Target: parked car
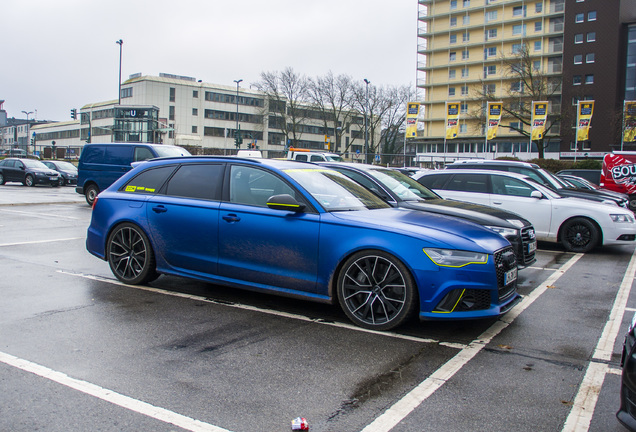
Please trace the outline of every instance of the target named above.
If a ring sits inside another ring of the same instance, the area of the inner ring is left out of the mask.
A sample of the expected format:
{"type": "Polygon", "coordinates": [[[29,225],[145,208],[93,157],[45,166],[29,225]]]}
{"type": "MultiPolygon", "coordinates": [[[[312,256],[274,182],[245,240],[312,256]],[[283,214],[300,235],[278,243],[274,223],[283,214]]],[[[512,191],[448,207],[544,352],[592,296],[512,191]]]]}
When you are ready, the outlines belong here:
{"type": "Polygon", "coordinates": [[[621,207],[629,208],[629,201],[624,198],[617,198],[595,190],[590,190],[574,188],[566,184],[555,175],[541,168],[536,164],[521,161],[501,160],[460,160],[447,165],[445,169],[484,169],[511,172],[519,173],[531,177],[536,181],[556,191],[563,196],[574,197],[591,200],[599,202],[612,202],[621,207]]]}
{"type": "Polygon", "coordinates": [[[517,214],[492,207],[452,200],[444,199],[412,178],[396,170],[379,166],[353,163],[317,163],[340,172],[375,193],[393,207],[398,207],[424,211],[456,217],[472,221],[495,231],[503,236],[513,245],[519,266],[528,266],[536,261],[535,254],[537,246],[534,229],[531,223],[517,214]]]}
{"type": "Polygon", "coordinates": [[[70,162],[53,160],[43,161],[42,163],[51,169],[57,171],[60,175],[60,186],[77,184],[78,170],[76,166],[70,162]]]}
{"type": "Polygon", "coordinates": [[[23,149],[17,148],[10,148],[12,149],[7,149],[3,150],[0,154],[1,156],[10,157],[27,158],[27,151],[23,149]]]}
{"type": "Polygon", "coordinates": [[[78,179],[76,192],[84,195],[88,204],[92,205],[95,198],[99,193],[132,168],[132,163],[159,157],[190,155],[188,151],[181,147],[159,144],[135,143],[89,143],[84,146],[78,164],[78,179]]]}
{"type": "Polygon", "coordinates": [[[533,224],[538,240],[560,242],[566,250],[574,252],[587,252],[600,245],[633,245],[636,238],[636,226],[633,213],[629,210],[610,204],[571,197],[566,197],[526,176],[520,174],[501,171],[481,170],[443,170],[424,173],[416,180],[446,198],[488,205],[519,213],[533,224]]]}
{"type": "Polygon", "coordinates": [[[38,184],[50,185],[54,187],[59,186],[59,173],[49,168],[41,162],[33,159],[13,158],[6,158],[0,162],[0,185],[4,185],[7,182],[20,182],[26,186],[34,186],[38,184]]]}
{"type": "Polygon", "coordinates": [[[563,181],[568,184],[572,185],[574,187],[581,189],[593,190],[598,191],[599,194],[616,197],[622,199],[629,200],[629,195],[605,189],[603,189],[599,186],[591,182],[584,178],[572,175],[562,174],[556,175],[563,181]]]}
{"type": "Polygon", "coordinates": [[[601,176],[601,169],[566,169],[557,172],[556,174],[557,176],[566,175],[575,176],[583,178],[592,183],[599,185],[601,176]]]}
{"type": "Polygon", "coordinates": [[[113,275],[126,284],[146,284],[162,274],[181,276],[244,289],[339,304],[354,323],[362,327],[385,330],[399,326],[417,310],[421,319],[465,319],[498,316],[508,311],[519,299],[516,289],[517,266],[513,250],[508,241],[493,231],[468,221],[425,212],[393,208],[369,191],[338,172],[312,164],[281,160],[201,156],[195,157],[165,158],[140,163],[99,195],[94,204],[86,244],[89,253],[109,262],[113,275]]]}
{"type": "Polygon", "coordinates": [[[621,424],[631,431],[636,431],[636,330],[636,314],[635,314],[629,327],[624,341],[621,359],[622,375],[620,389],[620,407],[616,415],[621,424]]]}

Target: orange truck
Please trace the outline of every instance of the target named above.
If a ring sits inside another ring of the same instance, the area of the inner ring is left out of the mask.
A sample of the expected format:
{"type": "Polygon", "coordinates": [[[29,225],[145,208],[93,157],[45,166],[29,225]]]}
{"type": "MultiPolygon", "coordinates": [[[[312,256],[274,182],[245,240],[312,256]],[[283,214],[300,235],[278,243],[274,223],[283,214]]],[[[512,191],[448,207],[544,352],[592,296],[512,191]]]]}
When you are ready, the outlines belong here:
{"type": "Polygon", "coordinates": [[[636,151],[615,151],[604,156],[600,181],[600,186],[606,189],[627,194],[629,195],[629,208],[632,209],[636,208],[636,151]]]}

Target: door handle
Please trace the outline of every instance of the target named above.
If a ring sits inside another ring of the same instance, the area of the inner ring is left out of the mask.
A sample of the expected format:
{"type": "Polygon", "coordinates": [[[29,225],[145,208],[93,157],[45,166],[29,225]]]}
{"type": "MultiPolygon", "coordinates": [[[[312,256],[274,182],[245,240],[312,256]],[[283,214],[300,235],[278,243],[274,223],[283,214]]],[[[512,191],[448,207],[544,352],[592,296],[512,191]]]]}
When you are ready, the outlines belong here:
{"type": "Polygon", "coordinates": [[[167,210],[164,206],[160,205],[152,208],[152,210],[156,213],[162,213],[167,212],[167,210]]]}
{"type": "Polygon", "coordinates": [[[239,217],[235,214],[229,214],[222,217],[224,221],[231,223],[240,221],[240,217],[239,217]]]}

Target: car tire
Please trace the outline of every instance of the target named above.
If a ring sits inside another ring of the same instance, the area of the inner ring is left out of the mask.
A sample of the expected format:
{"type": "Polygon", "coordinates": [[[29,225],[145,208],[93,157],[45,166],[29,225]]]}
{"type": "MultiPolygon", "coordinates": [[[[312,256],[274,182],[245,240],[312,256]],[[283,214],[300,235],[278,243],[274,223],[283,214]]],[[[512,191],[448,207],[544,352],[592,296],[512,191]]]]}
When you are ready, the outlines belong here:
{"type": "Polygon", "coordinates": [[[599,243],[600,237],[600,231],[594,222],[589,219],[581,217],[576,217],[567,221],[561,226],[560,233],[560,242],[568,252],[584,253],[589,252],[599,243]]]}
{"type": "Polygon", "coordinates": [[[99,190],[97,186],[93,184],[92,184],[87,187],[84,190],[86,202],[91,206],[92,206],[95,200],[95,199],[99,193],[99,190]]]}
{"type": "Polygon", "coordinates": [[[59,182],[59,186],[65,186],[66,184],[65,179],[62,177],[60,177],[59,182]]]}
{"type": "Polygon", "coordinates": [[[115,228],[108,237],[106,254],[108,262],[112,272],[121,282],[132,285],[145,284],[157,278],[156,265],[155,257],[149,239],[145,234],[138,226],[131,223],[123,223],[115,228]]]}
{"type": "Polygon", "coordinates": [[[340,305],[350,320],[360,327],[377,330],[388,330],[403,324],[412,314],[417,302],[416,286],[410,273],[404,264],[390,254],[375,250],[359,251],[346,260],[339,271],[337,281],[337,293],[340,305]]]}
{"type": "Polygon", "coordinates": [[[36,186],[35,185],[35,181],[33,176],[29,174],[25,176],[24,185],[30,187],[36,186]]]}
{"type": "Polygon", "coordinates": [[[0,173],[0,185],[4,185],[5,183],[5,179],[2,173],[0,173]]]}

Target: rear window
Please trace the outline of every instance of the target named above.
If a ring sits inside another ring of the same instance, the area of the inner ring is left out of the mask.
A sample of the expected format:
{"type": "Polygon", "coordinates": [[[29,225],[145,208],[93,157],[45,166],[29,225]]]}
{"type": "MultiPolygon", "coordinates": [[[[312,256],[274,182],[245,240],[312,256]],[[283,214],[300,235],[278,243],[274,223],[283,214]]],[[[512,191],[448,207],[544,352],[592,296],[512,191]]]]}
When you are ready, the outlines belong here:
{"type": "Polygon", "coordinates": [[[451,174],[441,174],[437,175],[427,175],[419,178],[417,181],[421,184],[431,189],[442,189],[447,181],[451,176],[451,174]]]}

